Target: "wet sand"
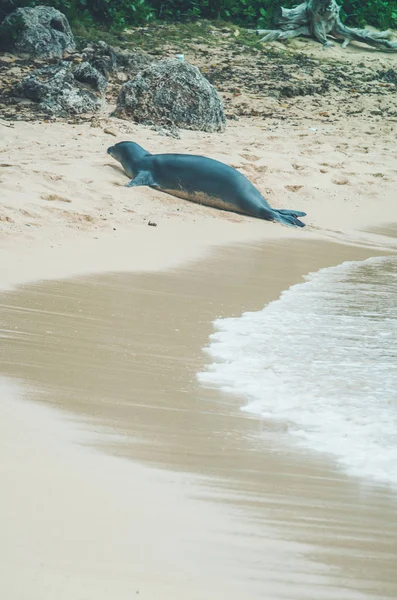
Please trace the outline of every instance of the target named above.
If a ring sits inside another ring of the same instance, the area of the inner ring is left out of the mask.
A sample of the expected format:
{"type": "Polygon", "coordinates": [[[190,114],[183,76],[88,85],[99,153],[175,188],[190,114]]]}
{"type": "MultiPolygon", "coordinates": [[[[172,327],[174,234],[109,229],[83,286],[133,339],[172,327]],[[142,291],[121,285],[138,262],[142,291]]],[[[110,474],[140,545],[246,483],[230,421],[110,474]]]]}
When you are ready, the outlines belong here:
{"type": "Polygon", "coordinates": [[[279,433],[262,421],[241,413],[237,399],[200,387],[195,376],[208,362],[203,352],[216,317],[237,316],[246,310],[258,310],[311,270],[376,255],[375,251],[323,241],[284,239],[219,248],[206,258],[165,272],[97,275],[29,285],[1,294],[3,375],[0,431],[5,458],[0,465],[3,490],[0,506],[7,545],[2,545],[2,574],[0,588],[3,597],[16,598],[128,598],[137,595],[147,598],[282,598],[301,599],[396,598],[397,592],[395,565],[397,541],[397,500],[389,490],[339,473],[326,458],[280,445],[279,433]]]}

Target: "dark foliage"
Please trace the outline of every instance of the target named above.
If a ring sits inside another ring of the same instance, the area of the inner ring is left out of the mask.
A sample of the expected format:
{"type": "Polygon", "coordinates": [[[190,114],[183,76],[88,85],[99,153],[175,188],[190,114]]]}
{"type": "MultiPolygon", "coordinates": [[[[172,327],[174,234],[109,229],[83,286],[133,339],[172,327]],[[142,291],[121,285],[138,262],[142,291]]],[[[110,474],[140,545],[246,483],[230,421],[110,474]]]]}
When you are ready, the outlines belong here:
{"type": "MultiPolygon", "coordinates": [[[[0,0],[0,21],[5,16],[20,6],[35,6],[41,4],[51,5],[67,15],[72,24],[77,23],[93,24],[98,23],[114,30],[120,30],[129,25],[142,25],[156,19],[173,20],[180,20],[196,18],[219,19],[233,22],[239,25],[262,28],[271,24],[274,11],[278,6],[291,7],[299,3],[293,0],[0,0]]],[[[342,17],[351,25],[362,26],[366,23],[382,29],[397,27],[397,0],[342,0],[342,17]]]]}

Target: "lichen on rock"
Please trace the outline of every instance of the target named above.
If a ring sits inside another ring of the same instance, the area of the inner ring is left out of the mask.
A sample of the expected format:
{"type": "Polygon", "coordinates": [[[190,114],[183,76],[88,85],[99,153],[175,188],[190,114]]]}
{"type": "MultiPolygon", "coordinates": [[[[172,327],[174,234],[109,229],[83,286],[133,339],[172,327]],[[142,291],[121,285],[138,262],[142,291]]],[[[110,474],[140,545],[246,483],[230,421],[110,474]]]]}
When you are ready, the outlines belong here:
{"type": "Polygon", "coordinates": [[[82,63],[76,67],[71,63],[62,61],[57,64],[35,70],[24,79],[19,86],[18,92],[23,96],[38,103],[41,109],[51,115],[65,117],[73,115],[100,111],[104,106],[103,96],[107,83],[102,75],[87,63],[82,63]]]}
{"type": "Polygon", "coordinates": [[[103,95],[106,91],[108,83],[104,75],[95,68],[88,62],[83,62],[74,68],[72,72],[75,79],[79,82],[87,85],[93,89],[103,95]]]}
{"type": "Polygon", "coordinates": [[[64,14],[52,7],[46,6],[38,6],[34,8],[19,8],[6,17],[0,25],[0,50],[17,54],[27,54],[34,57],[47,58],[61,58],[65,53],[74,51],[76,46],[74,38],[67,19],[64,14]]]}
{"type": "Polygon", "coordinates": [[[201,73],[199,69],[187,63],[183,63],[176,59],[164,59],[153,64],[141,72],[132,80],[123,85],[118,96],[117,105],[114,115],[123,118],[131,118],[137,122],[152,125],[175,126],[180,128],[213,132],[224,131],[226,123],[222,101],[215,89],[201,73]]]}
{"type": "Polygon", "coordinates": [[[134,77],[142,70],[148,67],[152,62],[151,57],[144,52],[139,50],[129,51],[121,51],[108,45],[103,41],[89,44],[83,51],[83,58],[87,61],[99,71],[107,78],[116,72],[121,72],[130,78],[134,77]]]}
{"type": "Polygon", "coordinates": [[[115,71],[117,67],[116,54],[113,48],[103,41],[100,41],[95,43],[91,43],[82,50],[83,60],[88,62],[101,73],[104,77],[108,78],[109,75],[115,71]]]}

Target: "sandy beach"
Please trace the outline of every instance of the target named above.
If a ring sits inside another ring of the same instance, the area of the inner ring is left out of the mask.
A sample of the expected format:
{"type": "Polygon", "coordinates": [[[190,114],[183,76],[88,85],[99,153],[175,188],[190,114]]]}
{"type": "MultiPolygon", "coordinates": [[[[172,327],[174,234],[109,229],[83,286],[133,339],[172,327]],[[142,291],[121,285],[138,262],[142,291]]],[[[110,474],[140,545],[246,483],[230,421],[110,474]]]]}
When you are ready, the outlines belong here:
{"type": "Polygon", "coordinates": [[[215,319],[259,310],[308,274],[321,268],[396,252],[396,125],[389,120],[374,122],[358,118],[323,123],[311,116],[309,107],[299,125],[253,118],[230,122],[224,135],[184,132],[178,140],[159,135],[151,129],[104,117],[100,127],[62,123],[0,123],[0,206],[1,370],[0,466],[1,596],[10,600],[101,600],[106,598],[191,599],[256,598],[287,599],[383,599],[396,597],[397,502],[394,491],[345,475],[328,458],[286,447],[280,451],[263,421],[241,412],[238,400],[200,385],[195,375],[209,364],[204,352],[215,319]],[[134,140],[152,152],[185,152],[208,155],[241,170],[261,191],[273,207],[305,210],[307,227],[302,231],[189,203],[146,188],[126,189],[126,175],[106,154],[106,147],[124,139],[134,140]]]}

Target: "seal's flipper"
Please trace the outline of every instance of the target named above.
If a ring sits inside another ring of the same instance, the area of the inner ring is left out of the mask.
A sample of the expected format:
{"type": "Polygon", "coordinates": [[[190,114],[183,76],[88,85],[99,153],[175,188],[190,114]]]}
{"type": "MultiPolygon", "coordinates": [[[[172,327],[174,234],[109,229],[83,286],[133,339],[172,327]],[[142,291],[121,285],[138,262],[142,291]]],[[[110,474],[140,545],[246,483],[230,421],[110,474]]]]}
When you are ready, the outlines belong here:
{"type": "Polygon", "coordinates": [[[273,209],[277,212],[282,215],[286,215],[296,217],[302,217],[306,216],[306,213],[301,211],[288,210],[284,209],[273,209]]]}
{"type": "Polygon", "coordinates": [[[273,210],[273,219],[281,224],[298,227],[305,227],[305,224],[296,217],[299,216],[303,213],[291,211],[283,211],[273,210]]]}
{"type": "Polygon", "coordinates": [[[287,218],[291,219],[291,221],[287,224],[302,228],[306,226],[307,225],[298,219],[298,218],[291,216],[287,218]]]}
{"type": "Polygon", "coordinates": [[[305,223],[304,223],[294,216],[292,215],[280,215],[280,219],[277,219],[280,223],[291,226],[300,227],[305,227],[305,223]]]}
{"type": "Polygon", "coordinates": [[[131,187],[146,186],[154,188],[159,188],[160,186],[154,180],[152,174],[148,171],[142,171],[137,174],[137,176],[128,183],[125,187],[131,187]]]}

